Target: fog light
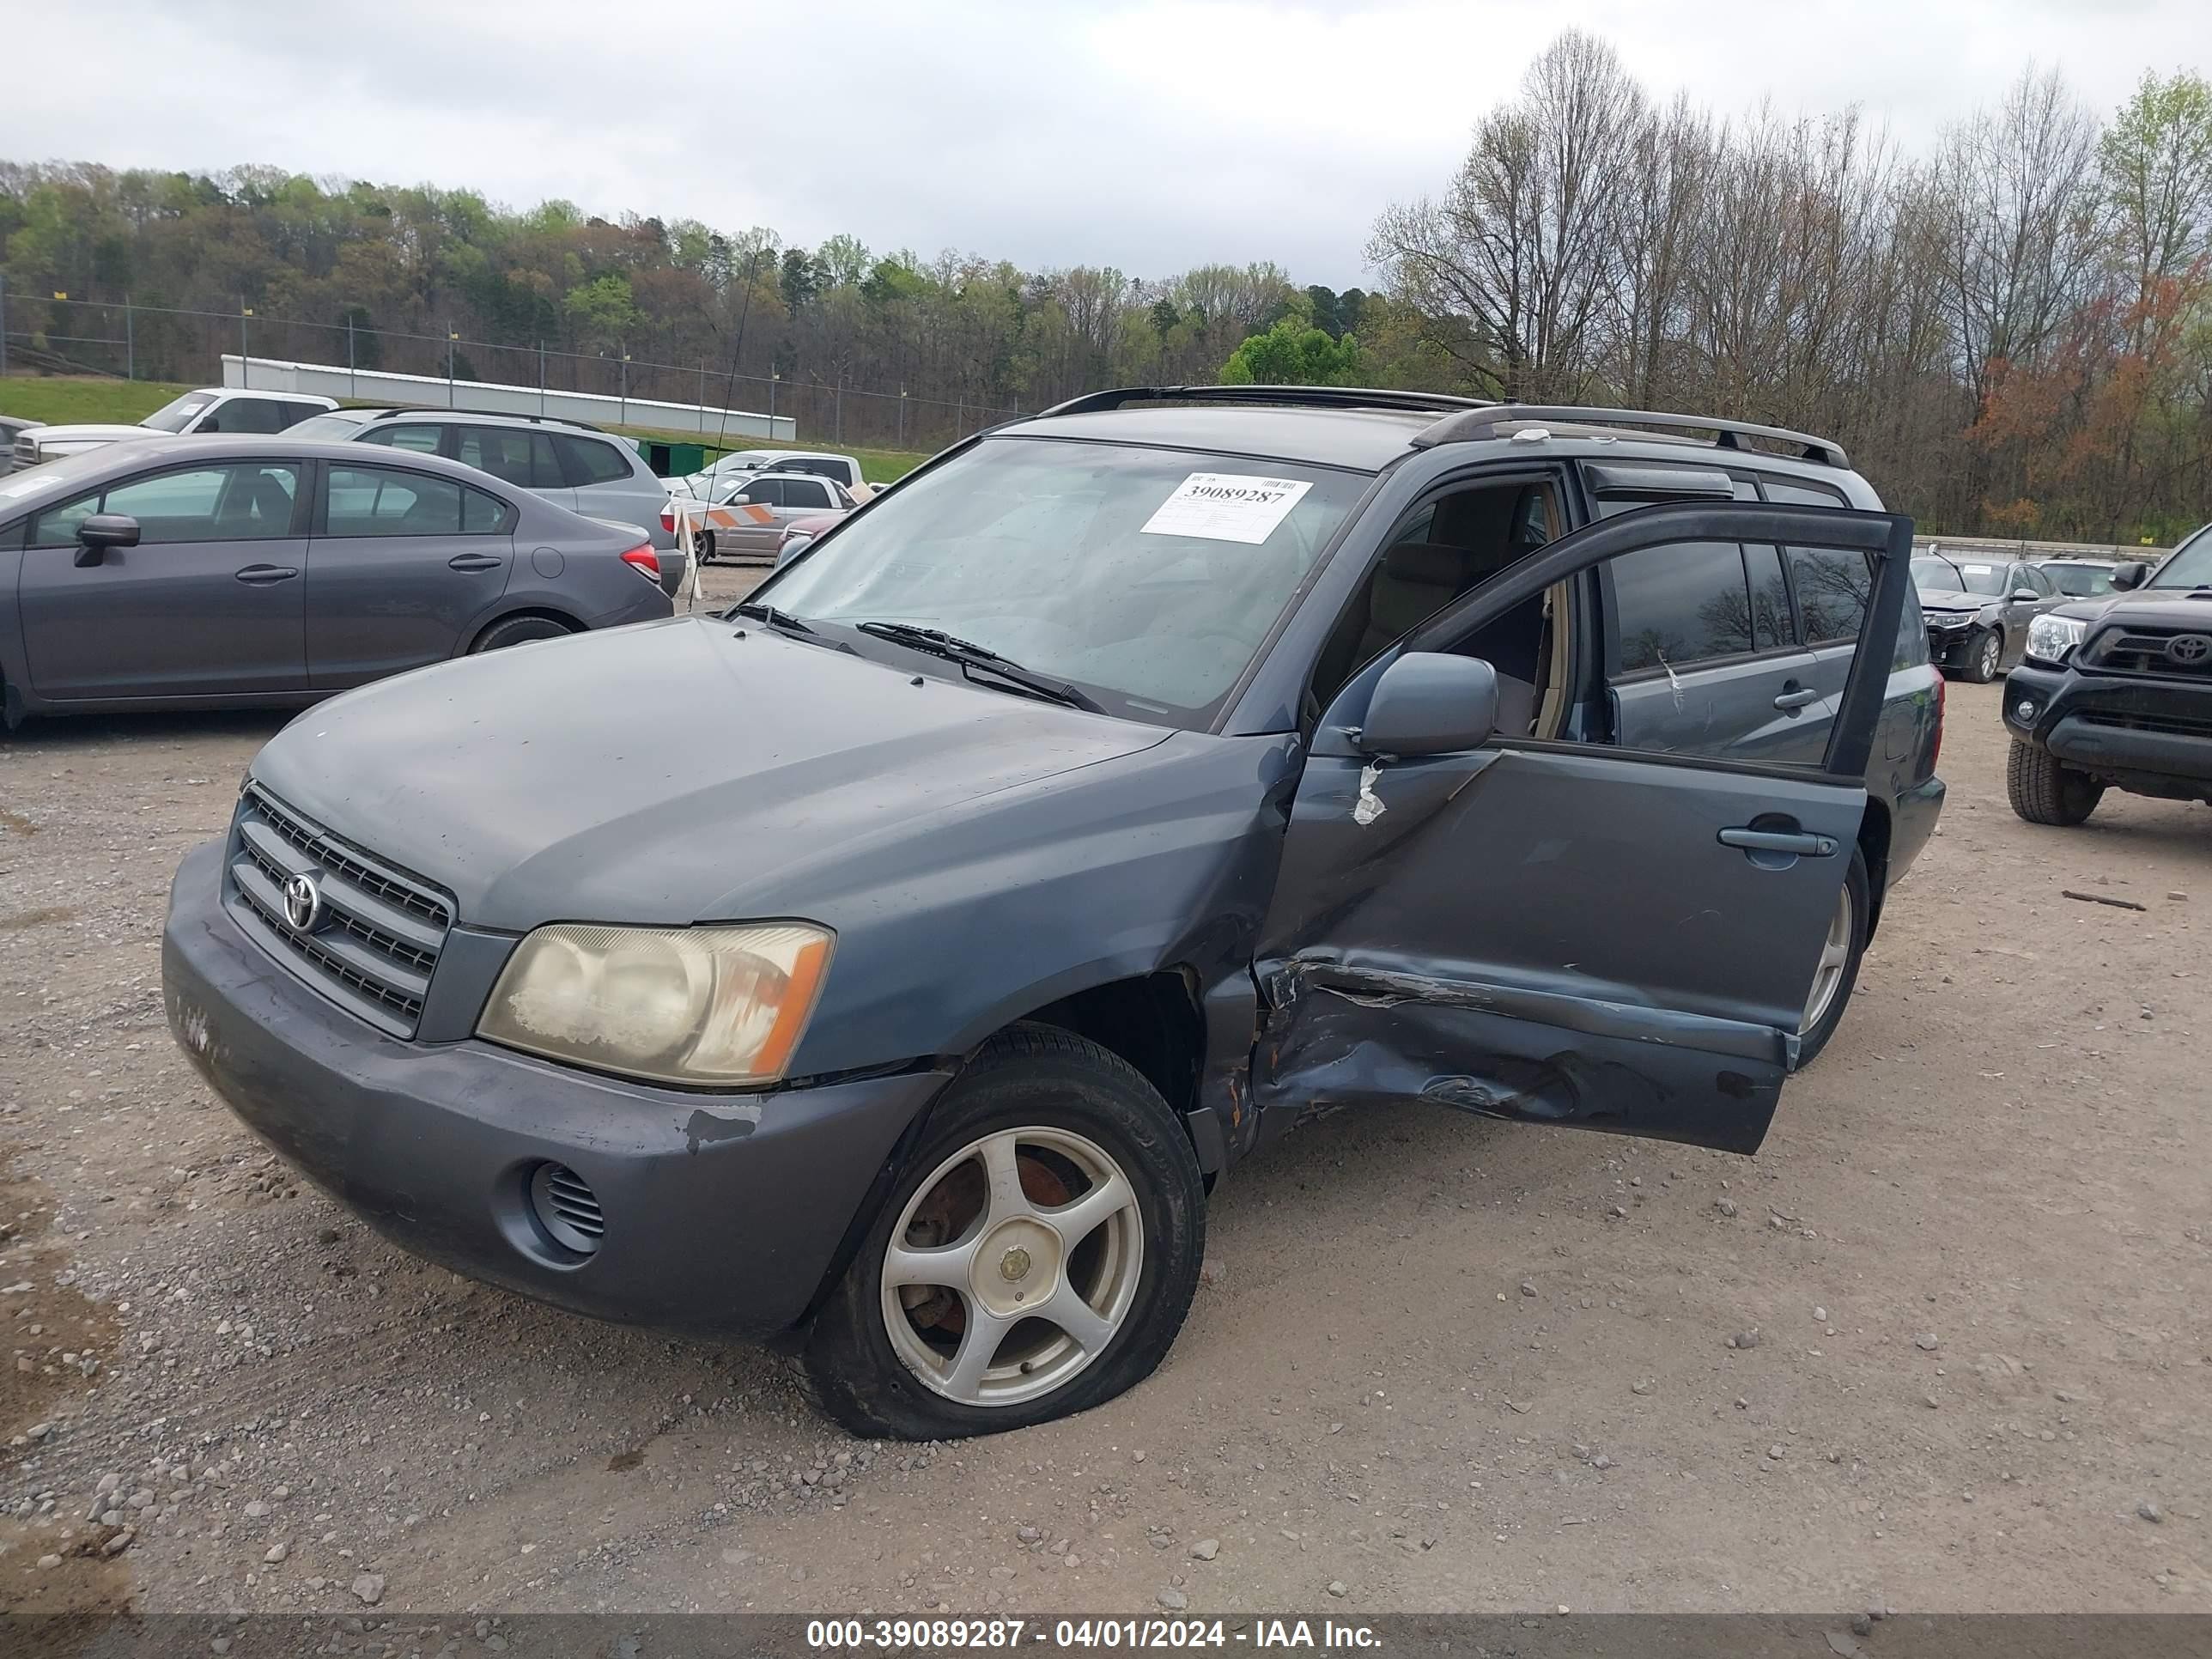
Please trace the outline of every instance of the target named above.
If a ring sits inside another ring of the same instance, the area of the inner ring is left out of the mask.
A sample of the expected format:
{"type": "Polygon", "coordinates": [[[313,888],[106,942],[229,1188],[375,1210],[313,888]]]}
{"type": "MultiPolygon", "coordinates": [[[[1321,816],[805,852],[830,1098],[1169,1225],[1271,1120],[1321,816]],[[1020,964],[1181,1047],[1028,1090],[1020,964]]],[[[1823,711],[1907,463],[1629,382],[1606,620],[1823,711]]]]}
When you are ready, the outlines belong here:
{"type": "Polygon", "coordinates": [[[2033,721],[2037,713],[2037,705],[2031,700],[2024,699],[2015,705],[2014,713],[2017,719],[2023,723],[2029,723],[2033,721]]]}

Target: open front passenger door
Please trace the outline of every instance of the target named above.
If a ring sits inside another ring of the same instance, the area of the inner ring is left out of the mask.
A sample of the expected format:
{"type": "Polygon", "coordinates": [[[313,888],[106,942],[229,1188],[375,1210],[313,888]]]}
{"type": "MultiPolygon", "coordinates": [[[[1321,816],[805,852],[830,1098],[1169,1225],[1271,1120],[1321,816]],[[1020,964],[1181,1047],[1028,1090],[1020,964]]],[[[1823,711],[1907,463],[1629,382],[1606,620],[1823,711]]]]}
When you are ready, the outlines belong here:
{"type": "Polygon", "coordinates": [[[1799,1024],[1867,809],[1865,775],[1909,576],[1912,522],[1898,515],[1796,506],[1699,501],[1645,507],[1573,533],[1509,568],[1421,625],[1348,682],[1320,725],[1299,785],[1256,965],[1265,1012],[1252,1071],[1265,1133],[1310,1109],[1370,1100],[1423,1098],[1490,1115],[1612,1130],[1751,1152],[1760,1144],[1796,1054],[1799,1024]],[[1479,655],[1482,629],[1548,590],[1594,605],[1607,586],[1584,578],[1609,560],[1715,541],[1827,548],[1864,554],[1874,578],[1855,657],[1823,757],[1781,764],[1480,732],[1459,747],[1447,720],[1387,721],[1401,752],[1382,752],[1370,719],[1466,678],[1435,654],[1479,655]]]}

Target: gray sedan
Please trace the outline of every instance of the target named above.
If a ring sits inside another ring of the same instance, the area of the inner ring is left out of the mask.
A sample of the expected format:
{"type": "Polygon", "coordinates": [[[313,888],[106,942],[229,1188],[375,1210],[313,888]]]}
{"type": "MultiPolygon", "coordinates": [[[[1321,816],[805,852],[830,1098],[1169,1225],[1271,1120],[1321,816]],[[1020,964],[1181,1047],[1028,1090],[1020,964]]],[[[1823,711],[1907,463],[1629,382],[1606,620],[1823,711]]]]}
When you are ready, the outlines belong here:
{"type": "Polygon", "coordinates": [[[600,525],[467,466],[425,454],[366,454],[359,446],[276,439],[162,439],[109,447],[0,481],[0,703],[11,726],[27,714],[140,708],[297,704],[428,662],[530,640],[671,616],[657,555],[640,532],[600,525]]]}

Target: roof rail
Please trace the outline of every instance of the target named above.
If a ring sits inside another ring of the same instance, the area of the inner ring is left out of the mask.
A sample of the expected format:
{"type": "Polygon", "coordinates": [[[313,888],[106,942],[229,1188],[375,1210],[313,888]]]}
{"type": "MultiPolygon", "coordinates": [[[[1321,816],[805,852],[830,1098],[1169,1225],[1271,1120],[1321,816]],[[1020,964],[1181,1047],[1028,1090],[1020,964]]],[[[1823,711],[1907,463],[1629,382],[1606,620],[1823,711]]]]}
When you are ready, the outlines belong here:
{"type": "Polygon", "coordinates": [[[599,433],[603,428],[576,418],[489,410],[429,405],[378,406],[365,411],[373,421],[404,416],[433,416],[466,414],[483,418],[516,421],[533,424],[554,424],[599,433]]]}
{"type": "Polygon", "coordinates": [[[1203,385],[1124,387],[1081,395],[1045,410],[1031,419],[1110,410],[1136,402],[1174,402],[1267,404],[1315,408],[1391,410],[1429,413],[1445,410],[1473,411],[1493,406],[1480,399],[1446,394],[1382,389],[1264,385],[1203,385]]]}
{"type": "Polygon", "coordinates": [[[1848,469],[1850,463],[1843,447],[1829,440],[1798,431],[1709,416],[1607,408],[1558,405],[1494,404],[1445,416],[1413,440],[1417,447],[1504,436],[1504,428],[1534,422],[1555,422],[1712,432],[1716,447],[1750,452],[1745,440],[1755,438],[1798,447],[1801,459],[1820,465],[1848,469]]]}

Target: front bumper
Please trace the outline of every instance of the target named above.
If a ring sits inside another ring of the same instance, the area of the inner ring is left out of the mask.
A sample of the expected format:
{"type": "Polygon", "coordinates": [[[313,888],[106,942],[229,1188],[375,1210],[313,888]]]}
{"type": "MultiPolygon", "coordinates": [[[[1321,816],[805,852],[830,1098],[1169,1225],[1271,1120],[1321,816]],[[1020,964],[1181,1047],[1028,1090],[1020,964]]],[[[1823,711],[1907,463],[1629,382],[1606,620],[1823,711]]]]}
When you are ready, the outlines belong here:
{"type": "Polygon", "coordinates": [[[1931,621],[1927,627],[1928,647],[1931,660],[1941,667],[1956,670],[1964,667],[1966,660],[1966,647],[1970,641],[1978,638],[1985,630],[1969,615],[1954,626],[1939,626],[1931,621]]]}
{"type": "Polygon", "coordinates": [[[164,1004],[178,1044],[240,1118],[292,1164],[404,1249],[460,1273],[593,1316],[687,1332],[764,1335],[790,1328],[807,1310],[902,1133],[947,1079],[942,1072],[912,1072],[752,1096],[710,1095],[623,1082],[543,1062],[478,1041],[404,1042],[377,1032],[303,983],[237,927],[221,904],[222,842],[212,842],[187,854],[174,879],[163,945],[164,1004]],[[534,1218],[528,1191],[538,1166],[550,1162],[576,1172],[596,1193],[606,1226],[598,1251],[581,1258],[559,1246],[534,1218]]]}
{"type": "Polygon", "coordinates": [[[2023,662],[2006,680],[2003,709],[2005,726],[2014,739],[2045,749],[2062,762],[2124,786],[2165,780],[2185,795],[2212,793],[2212,683],[2160,682],[2023,662]],[[2032,705],[2033,712],[2023,717],[2022,704],[2032,705]]]}

